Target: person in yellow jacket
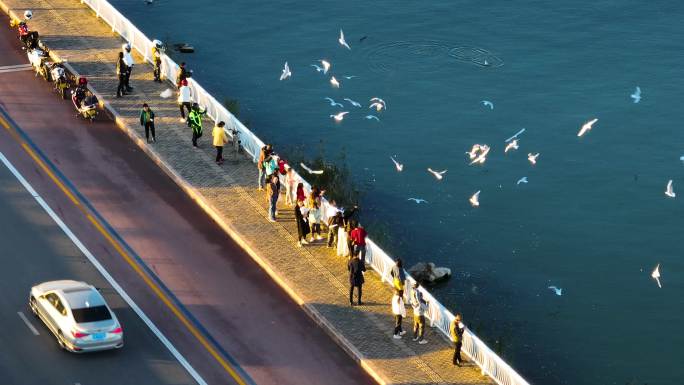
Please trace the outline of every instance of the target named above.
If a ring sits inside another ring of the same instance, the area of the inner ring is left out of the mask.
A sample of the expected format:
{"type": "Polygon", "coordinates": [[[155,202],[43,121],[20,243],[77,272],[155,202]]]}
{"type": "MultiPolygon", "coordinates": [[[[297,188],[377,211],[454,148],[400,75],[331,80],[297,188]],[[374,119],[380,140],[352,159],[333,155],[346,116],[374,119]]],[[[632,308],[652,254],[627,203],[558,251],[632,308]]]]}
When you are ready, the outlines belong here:
{"type": "Polygon", "coordinates": [[[216,149],[216,163],[220,165],[224,162],[223,155],[222,157],[223,150],[223,146],[227,143],[228,139],[224,128],[226,123],[222,121],[215,125],[212,132],[213,140],[213,144],[216,149]]]}
{"type": "Polygon", "coordinates": [[[457,366],[461,366],[463,361],[461,357],[461,351],[463,336],[465,330],[465,326],[462,322],[461,314],[457,313],[451,323],[450,328],[451,339],[452,339],[454,346],[453,365],[457,366]]]}

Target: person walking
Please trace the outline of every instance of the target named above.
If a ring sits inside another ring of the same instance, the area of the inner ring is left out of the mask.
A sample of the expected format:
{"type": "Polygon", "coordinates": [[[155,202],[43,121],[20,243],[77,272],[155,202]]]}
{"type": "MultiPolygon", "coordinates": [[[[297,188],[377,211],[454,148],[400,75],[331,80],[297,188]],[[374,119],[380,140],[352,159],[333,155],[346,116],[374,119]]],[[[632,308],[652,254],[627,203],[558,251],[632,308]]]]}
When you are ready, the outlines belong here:
{"type": "Polygon", "coordinates": [[[279,175],[275,174],[271,176],[270,181],[266,186],[267,190],[267,197],[269,204],[269,221],[276,222],[276,215],[277,201],[279,197],[280,191],[280,185],[278,176],[279,175]]]}
{"type": "Polygon", "coordinates": [[[403,263],[401,259],[397,258],[393,267],[391,271],[391,275],[393,278],[393,285],[394,289],[400,292],[403,297],[404,286],[406,279],[405,272],[403,268],[403,263]]]}
{"type": "Polygon", "coordinates": [[[462,322],[462,317],[460,313],[457,313],[451,323],[450,328],[450,332],[451,336],[454,346],[453,365],[460,367],[463,361],[461,357],[461,353],[463,334],[465,330],[465,326],[462,322]]]}
{"type": "Polygon", "coordinates": [[[197,141],[202,135],[202,116],[206,114],[206,110],[201,110],[198,104],[194,103],[190,112],[188,116],[188,123],[192,130],[192,145],[196,148],[198,148],[197,141]]]}
{"type": "Polygon", "coordinates": [[[163,46],[161,41],[155,39],[153,40],[152,53],[152,60],[154,68],[153,71],[154,81],[160,83],[162,82],[161,77],[161,65],[162,61],[161,57],[163,53],[163,46]]]}
{"type": "Polygon", "coordinates": [[[297,201],[294,209],[297,228],[298,234],[298,246],[300,247],[307,244],[306,236],[309,232],[309,228],[305,215],[306,211],[304,207],[304,201],[297,201]]]}
{"type": "Polygon", "coordinates": [[[140,124],[144,127],[147,143],[150,143],[150,131],[152,135],[152,142],[156,142],[154,121],[155,115],[147,103],[144,103],[141,110],[140,115],[140,124]]]}
{"type": "Polygon", "coordinates": [[[354,246],[354,254],[358,254],[360,258],[365,264],[366,250],[366,240],[367,234],[364,228],[359,223],[355,228],[351,231],[350,236],[354,246]]]}
{"type": "Polygon", "coordinates": [[[118,58],[116,66],[116,71],[118,78],[118,83],[116,97],[119,98],[126,94],[125,86],[126,80],[127,67],[124,61],[124,56],[123,52],[119,52],[118,58]]]}
{"type": "Polygon", "coordinates": [[[406,310],[401,292],[396,289],[391,300],[392,312],[395,317],[395,326],[393,334],[393,339],[401,339],[406,333],[402,327],[402,321],[406,316],[406,310]]]}
{"type": "Polygon", "coordinates": [[[353,297],[354,288],[358,289],[357,290],[358,299],[357,304],[362,306],[362,286],[364,282],[363,272],[365,271],[365,266],[359,258],[355,255],[348,261],[349,281],[350,286],[349,291],[349,301],[351,306],[354,306],[353,297]]]}
{"type": "Polygon", "coordinates": [[[181,117],[179,121],[183,123],[186,122],[186,117],[184,109],[187,109],[189,115],[191,111],[192,102],[193,102],[191,90],[188,85],[187,80],[183,79],[180,84],[178,95],[178,101],[181,117]]]}
{"type": "Polygon", "coordinates": [[[134,88],[130,86],[130,79],[133,67],[135,63],[132,57],[131,52],[131,45],[127,43],[122,46],[123,50],[123,59],[126,65],[125,86],[127,92],[131,92],[134,88]]]}
{"type": "Polygon", "coordinates": [[[215,160],[218,165],[223,164],[224,160],[222,155],[223,153],[223,147],[228,140],[224,127],[225,127],[225,121],[221,121],[216,125],[215,125],[212,131],[213,140],[213,144],[216,149],[216,158],[215,160]]]}
{"type": "Polygon", "coordinates": [[[413,341],[418,341],[419,344],[427,344],[428,341],[424,339],[425,325],[425,313],[427,306],[427,302],[423,298],[422,292],[419,290],[420,284],[416,281],[413,286],[413,289],[411,295],[411,303],[413,310],[414,321],[413,326],[413,341]]]}

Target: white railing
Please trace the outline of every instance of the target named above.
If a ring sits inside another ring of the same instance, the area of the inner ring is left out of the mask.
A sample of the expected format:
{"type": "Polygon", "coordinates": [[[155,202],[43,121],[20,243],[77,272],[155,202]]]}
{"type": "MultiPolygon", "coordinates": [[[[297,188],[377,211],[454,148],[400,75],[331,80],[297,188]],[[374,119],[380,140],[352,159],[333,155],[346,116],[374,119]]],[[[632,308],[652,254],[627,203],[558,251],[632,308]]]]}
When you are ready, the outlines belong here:
{"type": "MultiPolygon", "coordinates": [[[[467,328],[463,336],[462,351],[481,368],[482,372],[490,376],[500,385],[529,385],[524,379],[467,328]]],[[[230,135],[231,128],[238,131],[242,146],[256,163],[260,150],[265,144],[236,118],[220,103],[193,79],[189,77],[188,85],[192,90],[194,101],[207,108],[207,115],[216,122],[221,121],[226,122],[226,132],[230,135]]],[[[144,57],[146,61],[151,61],[152,41],[110,4],[105,0],[80,0],[86,4],[116,32],[144,57]]],[[[450,339],[450,324],[455,316],[433,297],[428,291],[421,287],[424,299],[429,303],[426,315],[432,325],[450,339]]],[[[391,271],[395,261],[370,239],[368,241],[366,261],[381,277],[383,281],[392,284],[391,271]]],[[[166,55],[163,55],[161,68],[162,76],[175,81],[179,68],[178,64],[166,55]]],[[[310,185],[298,175],[296,176],[304,183],[306,190],[310,191],[310,185]]],[[[327,212],[328,203],[324,201],[323,213],[327,212]]],[[[407,274],[410,283],[415,281],[407,274]]],[[[412,291],[412,284],[407,285],[412,291]]],[[[324,214],[323,220],[328,221],[324,214]]]]}

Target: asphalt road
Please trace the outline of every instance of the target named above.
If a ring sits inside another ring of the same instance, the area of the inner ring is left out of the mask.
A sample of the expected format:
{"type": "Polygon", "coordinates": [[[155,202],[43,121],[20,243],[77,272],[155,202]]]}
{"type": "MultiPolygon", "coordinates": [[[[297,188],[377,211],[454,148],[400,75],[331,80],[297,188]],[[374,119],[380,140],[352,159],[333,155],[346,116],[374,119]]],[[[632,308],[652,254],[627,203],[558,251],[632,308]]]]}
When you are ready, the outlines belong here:
{"type": "Polygon", "coordinates": [[[15,384],[99,384],[195,384],[185,370],[134,312],[108,284],[101,275],[4,165],[0,164],[0,246],[3,266],[0,270],[0,350],[0,383],[8,385],[15,384]],[[33,316],[27,305],[29,288],[37,283],[57,279],[71,279],[82,280],[101,288],[101,292],[118,317],[124,329],[125,346],[121,350],[100,352],[91,354],[73,354],[60,350],[53,336],[40,320],[33,316]],[[17,313],[21,311],[39,334],[35,335],[17,313]]]}
{"type": "MultiPolygon", "coordinates": [[[[374,382],[357,363],[353,360],[288,297],[278,285],[189,198],[111,121],[97,121],[91,124],[76,118],[70,101],[61,101],[48,84],[28,71],[0,73],[0,104],[43,151],[162,280],[226,352],[259,384],[369,384],[374,382]]],[[[232,383],[231,378],[191,334],[111,248],[53,184],[5,131],[0,128],[0,148],[77,233],[87,234],[82,239],[91,250],[100,250],[99,259],[179,350],[210,384],[232,383]]],[[[27,62],[13,31],[0,27],[0,66],[22,64],[27,62]]],[[[157,132],[158,141],[165,141],[164,132],[157,132]]],[[[8,350],[7,345],[0,345],[0,351],[8,350]]]]}

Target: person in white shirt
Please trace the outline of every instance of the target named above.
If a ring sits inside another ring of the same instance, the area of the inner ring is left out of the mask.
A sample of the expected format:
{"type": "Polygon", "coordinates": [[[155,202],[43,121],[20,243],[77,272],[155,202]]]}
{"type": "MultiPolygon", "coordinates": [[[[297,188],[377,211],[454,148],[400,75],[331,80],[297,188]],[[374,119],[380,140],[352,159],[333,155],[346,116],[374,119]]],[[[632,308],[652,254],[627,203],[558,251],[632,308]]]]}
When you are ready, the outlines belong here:
{"type": "Polygon", "coordinates": [[[186,108],[189,115],[193,101],[191,89],[189,88],[187,80],[183,79],[180,84],[180,87],[178,93],[178,102],[180,110],[181,116],[180,122],[186,122],[186,116],[184,110],[186,108]]]}
{"type": "Polygon", "coordinates": [[[406,310],[402,296],[400,291],[395,291],[395,292],[391,300],[392,308],[392,312],[395,317],[395,326],[393,334],[393,338],[397,339],[401,339],[406,332],[402,328],[402,321],[405,316],[406,318],[406,310]]]}
{"type": "Polygon", "coordinates": [[[127,43],[122,46],[124,55],[123,60],[127,67],[127,71],[125,81],[126,92],[130,92],[134,89],[131,87],[129,82],[133,66],[135,63],[132,57],[131,52],[131,45],[127,43]]]}

